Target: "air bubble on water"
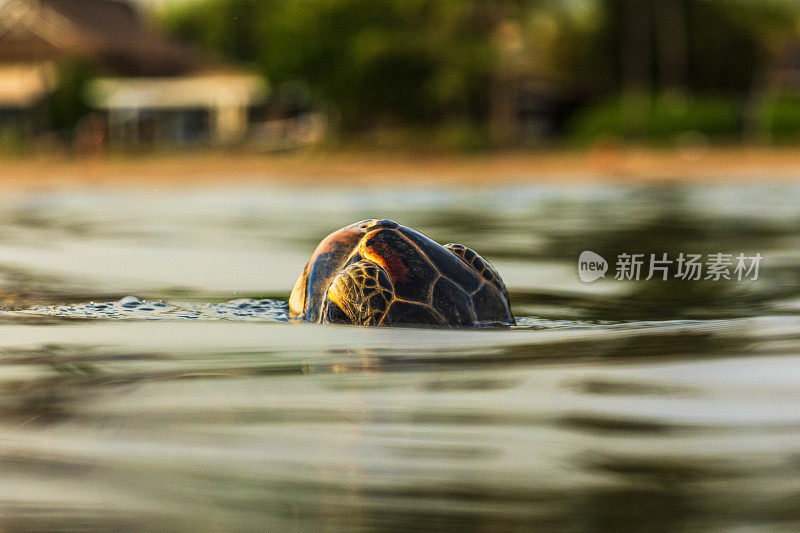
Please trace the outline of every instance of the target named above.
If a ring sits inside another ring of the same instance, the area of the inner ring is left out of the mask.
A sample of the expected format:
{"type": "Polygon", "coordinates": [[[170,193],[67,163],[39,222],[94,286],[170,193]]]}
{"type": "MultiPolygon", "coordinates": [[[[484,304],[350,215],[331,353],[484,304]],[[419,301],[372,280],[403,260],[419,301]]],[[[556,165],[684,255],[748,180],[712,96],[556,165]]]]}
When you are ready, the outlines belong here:
{"type": "Polygon", "coordinates": [[[118,302],[121,307],[126,308],[132,308],[137,307],[143,303],[137,298],[133,296],[129,296],[122,299],[118,302]]]}
{"type": "Polygon", "coordinates": [[[57,306],[43,306],[17,311],[2,312],[3,315],[13,314],[22,315],[54,316],[87,319],[122,320],[128,319],[145,320],[222,320],[245,321],[284,322],[288,321],[286,302],[266,299],[259,300],[249,299],[238,299],[217,303],[163,302],[165,301],[149,302],[133,296],[128,296],[117,301],[80,303],[57,306]]]}

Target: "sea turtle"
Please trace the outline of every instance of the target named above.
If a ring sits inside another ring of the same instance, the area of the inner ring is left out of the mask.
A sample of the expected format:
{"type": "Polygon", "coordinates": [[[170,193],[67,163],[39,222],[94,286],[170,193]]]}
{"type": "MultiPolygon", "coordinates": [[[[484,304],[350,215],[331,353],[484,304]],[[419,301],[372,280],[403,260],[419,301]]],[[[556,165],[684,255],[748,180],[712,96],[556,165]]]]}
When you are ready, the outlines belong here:
{"type": "Polygon", "coordinates": [[[352,224],[329,235],[319,244],[295,285],[289,300],[290,317],[320,323],[340,323],[370,326],[409,325],[423,325],[445,327],[509,326],[516,324],[509,306],[508,291],[496,270],[474,251],[460,244],[441,245],[416,231],[389,220],[370,219],[352,224]]]}

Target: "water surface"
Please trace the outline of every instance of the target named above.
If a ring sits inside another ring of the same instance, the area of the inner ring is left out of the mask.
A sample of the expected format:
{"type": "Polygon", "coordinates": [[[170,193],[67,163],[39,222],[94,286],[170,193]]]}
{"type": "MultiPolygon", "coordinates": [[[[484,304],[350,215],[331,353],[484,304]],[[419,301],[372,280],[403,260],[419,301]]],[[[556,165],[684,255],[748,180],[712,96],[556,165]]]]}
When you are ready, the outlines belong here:
{"type": "Polygon", "coordinates": [[[797,529],[800,525],[800,219],[800,189],[792,185],[615,187],[594,185],[564,187],[522,187],[476,191],[437,189],[258,189],[160,193],[105,191],[5,195],[0,203],[0,529],[314,529],[621,530],[797,529]],[[463,242],[490,259],[506,280],[521,327],[504,330],[460,331],[311,325],[286,323],[284,301],[311,250],[325,234],[354,221],[374,217],[395,219],[441,242],[463,242]],[[621,253],[762,253],[758,281],[615,281],[611,275],[588,285],[577,278],[577,256],[589,249],[611,260],[621,253]]]}

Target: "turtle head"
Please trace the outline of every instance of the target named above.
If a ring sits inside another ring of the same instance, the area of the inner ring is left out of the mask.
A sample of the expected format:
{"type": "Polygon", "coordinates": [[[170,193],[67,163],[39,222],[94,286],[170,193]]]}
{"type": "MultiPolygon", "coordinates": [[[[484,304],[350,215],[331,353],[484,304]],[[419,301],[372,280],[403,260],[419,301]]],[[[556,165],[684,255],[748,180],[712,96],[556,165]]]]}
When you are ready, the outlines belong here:
{"type": "Polygon", "coordinates": [[[349,263],[360,259],[357,255],[361,239],[369,232],[381,227],[398,227],[395,222],[378,219],[367,219],[350,225],[330,234],[320,242],[293,288],[289,301],[289,313],[291,317],[304,319],[313,322],[318,322],[323,311],[322,307],[325,296],[335,276],[349,263]]]}
{"type": "Polygon", "coordinates": [[[301,317],[305,312],[305,306],[307,295],[309,262],[305,266],[300,276],[293,287],[289,300],[289,315],[294,318],[301,317]]]}

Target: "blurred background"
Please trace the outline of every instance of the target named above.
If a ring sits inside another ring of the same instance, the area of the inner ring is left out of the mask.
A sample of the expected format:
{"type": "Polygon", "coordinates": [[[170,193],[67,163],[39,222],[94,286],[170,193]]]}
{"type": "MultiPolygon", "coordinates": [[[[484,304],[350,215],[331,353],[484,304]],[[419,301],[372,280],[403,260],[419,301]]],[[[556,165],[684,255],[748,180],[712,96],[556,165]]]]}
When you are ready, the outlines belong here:
{"type": "Polygon", "coordinates": [[[0,0],[0,530],[376,531],[800,531],[800,24],[799,0],[0,0]],[[330,232],[360,219],[394,219],[442,242],[464,242],[494,264],[509,288],[517,329],[472,331],[321,326],[288,322],[285,300],[316,245],[330,232]],[[611,270],[621,253],[674,259],[681,254],[762,256],[758,279],[616,279],[611,270]],[[606,277],[587,284],[579,280],[577,260],[583,251],[594,251],[613,265],[606,277]]]}
{"type": "Polygon", "coordinates": [[[612,147],[627,143],[649,146],[782,145],[800,142],[800,4],[795,0],[303,0],[7,0],[0,2],[0,149],[5,154],[36,153],[98,154],[108,151],[169,150],[228,147],[258,151],[284,150],[310,146],[460,152],[539,148],[612,147]]]}

